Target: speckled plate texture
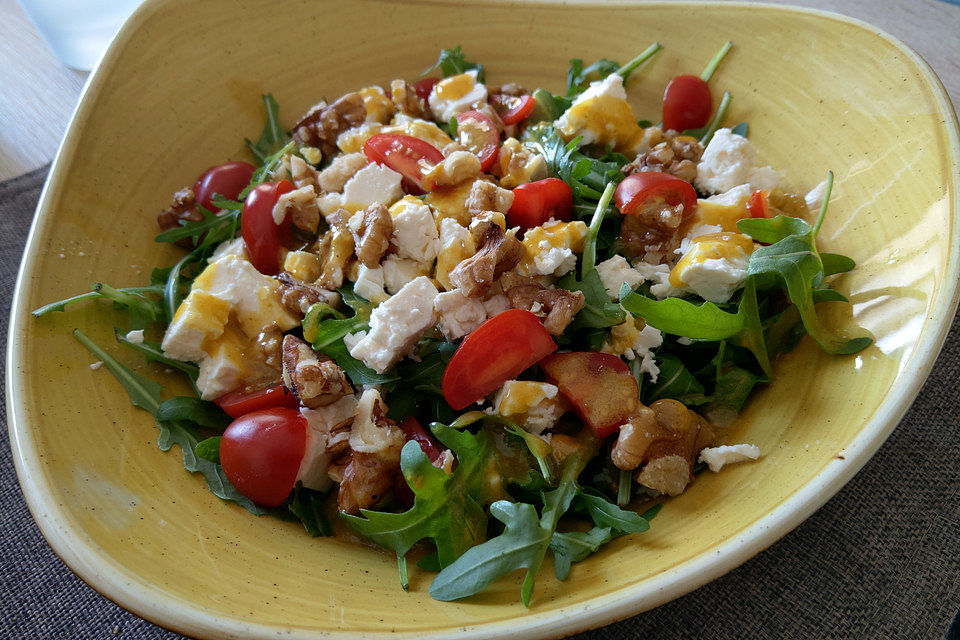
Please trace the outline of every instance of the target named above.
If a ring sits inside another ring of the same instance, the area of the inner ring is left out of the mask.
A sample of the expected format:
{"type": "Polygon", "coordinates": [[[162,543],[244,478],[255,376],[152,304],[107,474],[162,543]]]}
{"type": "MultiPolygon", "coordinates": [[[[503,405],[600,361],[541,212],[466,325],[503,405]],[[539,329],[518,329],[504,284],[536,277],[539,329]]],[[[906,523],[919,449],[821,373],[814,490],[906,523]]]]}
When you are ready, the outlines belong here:
{"type": "Polygon", "coordinates": [[[119,34],[91,79],[45,186],[25,256],[11,316],[7,386],[8,413],[15,463],[30,509],[54,550],[96,590],[146,618],[189,635],[213,638],[423,637],[528,638],[556,637],[628,616],[681,595],[739,565],[801,522],[851,478],[895,427],[930,371],[958,302],[958,138],[956,116],[930,67],[905,46],[868,25],[838,16],[763,5],[715,4],[363,2],[343,3],[252,0],[226,9],[214,0],[152,0],[140,8],[119,34]],[[88,305],[70,313],[34,320],[28,310],[87,288],[96,280],[127,287],[145,282],[153,266],[172,263],[177,251],[154,243],[155,215],[172,193],[210,165],[245,156],[239,141],[260,130],[260,92],[274,93],[287,127],[314,102],[362,86],[420,74],[441,48],[461,44],[470,57],[486,64],[491,84],[513,81],[560,91],[569,57],[628,59],[654,40],[667,48],[627,85],[638,115],[656,120],[663,86],[672,75],[698,71],[727,38],[736,44],[714,83],[735,96],[728,122],[746,121],[764,161],[780,169],[798,192],[813,187],[832,168],[838,181],[820,240],[823,249],[852,255],[859,269],[837,281],[854,305],[830,308],[830,323],[858,322],[876,337],[875,345],[853,357],[827,357],[808,341],[777,363],[775,380],[752,399],[727,439],[757,443],[763,459],[702,477],[683,496],[669,501],[649,533],[621,538],[576,567],[562,584],[545,567],[530,610],[518,603],[520,575],[499,581],[482,595],[457,603],[436,603],[426,593],[431,576],[415,571],[409,593],[398,588],[394,556],[341,539],[309,539],[298,525],[254,516],[209,494],[201,479],[184,472],[177,452],[158,452],[152,418],[134,407],[108,373],[87,368],[92,359],[69,335],[75,325],[106,345],[118,320],[106,305],[88,305]]]}

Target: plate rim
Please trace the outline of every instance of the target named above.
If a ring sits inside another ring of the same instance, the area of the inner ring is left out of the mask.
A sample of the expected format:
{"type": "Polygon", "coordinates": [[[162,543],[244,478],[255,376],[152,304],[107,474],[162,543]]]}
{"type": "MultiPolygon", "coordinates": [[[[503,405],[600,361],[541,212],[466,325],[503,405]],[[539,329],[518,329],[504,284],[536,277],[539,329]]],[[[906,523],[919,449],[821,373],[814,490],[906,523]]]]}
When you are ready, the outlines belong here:
{"type": "MultiPolygon", "coordinates": [[[[942,286],[931,308],[927,338],[904,365],[903,380],[879,406],[853,443],[846,447],[846,460],[833,460],[820,473],[767,514],[722,543],[662,573],[644,580],[642,589],[635,584],[580,602],[540,613],[533,609],[517,617],[454,628],[433,629],[425,633],[413,631],[363,633],[370,638],[441,638],[453,633],[465,638],[554,638],[608,624],[656,607],[692,591],[736,568],[787,534],[835,495],[868,461],[897,426],[928,377],[952,325],[960,297],[960,171],[952,173],[954,197],[950,217],[954,225],[942,286]]],[[[51,215],[47,208],[63,181],[61,169],[76,147],[75,137],[91,111],[89,105],[109,75],[109,65],[138,26],[163,4],[163,0],[147,0],[128,19],[87,80],[42,189],[18,271],[11,307],[6,358],[7,374],[5,383],[8,429],[16,472],[28,508],[50,547],[70,569],[101,595],[150,622],[177,632],[213,639],[267,639],[280,635],[297,640],[358,637],[359,633],[257,624],[225,616],[191,602],[171,596],[77,538],[59,514],[45,483],[29,469],[38,457],[16,399],[25,387],[16,339],[31,317],[25,306],[28,269],[37,259],[39,221],[51,215]]],[[[791,5],[774,5],[758,2],[724,2],[716,1],[643,3],[645,7],[700,6],[712,8],[749,8],[817,16],[863,29],[890,43],[908,58],[931,89],[943,120],[954,168],[960,168],[960,128],[953,105],[939,77],[921,56],[899,39],[864,21],[832,12],[791,5]]],[[[556,5],[555,0],[488,0],[489,5],[556,5]]],[[[637,6],[636,0],[607,0],[589,5],[637,6]]],[[[450,4],[442,0],[419,0],[426,4],[450,4]]],[[[585,5],[587,0],[579,0],[568,4],[585,5]]]]}

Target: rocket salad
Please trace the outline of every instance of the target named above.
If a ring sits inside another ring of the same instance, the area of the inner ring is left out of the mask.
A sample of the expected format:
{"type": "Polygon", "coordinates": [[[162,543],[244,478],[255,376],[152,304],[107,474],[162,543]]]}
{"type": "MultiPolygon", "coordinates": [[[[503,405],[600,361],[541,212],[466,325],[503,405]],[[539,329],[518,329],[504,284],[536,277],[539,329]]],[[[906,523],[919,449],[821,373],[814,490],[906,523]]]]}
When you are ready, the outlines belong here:
{"type": "Polygon", "coordinates": [[[537,574],[550,551],[557,577],[616,537],[645,532],[665,497],[679,495],[703,470],[759,458],[760,450],[750,443],[725,443],[725,431],[758,385],[768,382],[776,359],[808,335],[828,353],[851,354],[871,343],[827,328],[816,313],[817,303],[846,300],[826,280],[855,266],[849,258],[816,249],[833,177],[804,197],[792,192],[778,170],[761,164],[745,123],[725,127],[731,94],[714,101],[715,76],[731,46],[728,42],[699,75],[677,75],[666,87],[657,124],[636,117],[624,83],[663,48],[656,43],[629,62],[571,60],[565,93],[487,83],[484,66],[467,61],[460,48],[446,50],[420,79],[366,87],[313,107],[287,131],[272,96],[263,96],[267,122],[258,140],[246,142],[253,157],[209,168],[160,214],[157,241],[175,243],[185,251],[175,265],[155,269],[147,286],[120,289],[98,282],[91,291],[35,310],[38,317],[88,298],[106,298],[128,313],[129,326],[116,332],[119,343],[186,377],[197,395],[170,397],[159,384],[136,373],[77,329],[73,335],[123,384],[133,403],[157,418],[161,450],[179,446],[186,470],[202,474],[212,492],[253,512],[298,520],[312,536],[334,534],[330,516],[397,555],[402,588],[408,585],[407,553],[416,548],[419,569],[438,572],[428,591],[439,601],[471,596],[502,576],[525,570],[521,599],[529,607],[537,574]]]}

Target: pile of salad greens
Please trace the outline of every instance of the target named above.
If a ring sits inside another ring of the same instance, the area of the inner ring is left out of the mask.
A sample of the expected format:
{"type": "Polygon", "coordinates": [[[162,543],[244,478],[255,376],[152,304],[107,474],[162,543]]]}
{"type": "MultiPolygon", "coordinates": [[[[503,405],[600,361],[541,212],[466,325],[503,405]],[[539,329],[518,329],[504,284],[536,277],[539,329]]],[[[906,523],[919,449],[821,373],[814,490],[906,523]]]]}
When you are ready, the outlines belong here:
{"type": "MultiPolygon", "coordinates": [[[[644,490],[609,465],[609,448],[584,427],[570,455],[558,456],[545,441],[503,418],[474,410],[459,415],[443,400],[440,378],[457,345],[432,331],[417,344],[417,361],[406,360],[380,375],[349,354],[343,336],[367,329],[374,305],[346,287],[340,291],[345,309],[318,302],[304,317],[301,335],[319,352],[334,358],[355,386],[378,385],[394,421],[416,416],[457,460],[451,474],[435,466],[414,440],[402,448],[400,469],[415,498],[410,509],[394,511],[363,510],[361,516],[341,515],[342,521],[372,541],[396,553],[402,587],[408,587],[407,553],[419,545],[424,554],[416,566],[438,572],[429,589],[434,599],[451,600],[475,594],[500,577],[525,570],[520,599],[529,606],[539,570],[551,550],[557,579],[567,578],[572,566],[617,537],[646,531],[660,504],[638,513],[626,506],[644,490]]],[[[815,240],[826,213],[830,185],[815,224],[788,217],[742,219],[736,226],[762,245],[750,257],[746,286],[728,303],[719,305],[692,298],[655,299],[646,283],[635,290],[624,283],[618,302],[610,300],[595,266],[616,253],[622,215],[610,204],[613,191],[630,159],[608,148],[563,141],[553,123],[593,81],[616,73],[626,78],[662,48],[657,43],[623,66],[606,58],[589,65],[571,59],[564,94],[535,90],[536,108],[522,140],[542,152],[551,174],[569,184],[574,194],[574,216],[589,223],[589,233],[579,266],[556,285],[585,295],[585,305],[558,340],[559,347],[596,350],[628,311],[666,334],[655,358],[660,374],[655,384],[642,379],[639,358],[631,363],[644,405],[666,397],[677,400],[715,421],[729,421],[740,412],[755,386],[771,380],[772,362],[808,335],[828,353],[847,354],[866,348],[871,339],[843,337],[823,325],[816,312],[817,303],[846,300],[825,279],[855,267],[848,257],[818,251],[815,240]]],[[[286,155],[299,152],[281,124],[277,102],[269,95],[262,97],[267,119],[259,139],[245,141],[259,167],[238,200],[214,199],[221,212],[158,234],[156,242],[189,241],[192,248],[173,266],[154,269],[148,286],[118,288],[95,282],[91,291],[35,309],[38,318],[84,300],[104,298],[126,313],[127,326],[115,330],[117,341],[152,363],[179,371],[195,389],[198,366],[165,357],[158,342],[129,340],[128,331],[146,329],[152,336],[166,327],[216,246],[238,236],[244,197],[257,185],[269,180],[286,155]]],[[[134,405],[152,414],[160,429],[158,445],[164,452],[178,445],[186,471],[201,473],[213,495],[251,511],[297,521],[313,536],[332,536],[327,495],[298,486],[280,508],[259,508],[230,485],[219,463],[219,437],[231,420],[216,404],[189,396],[168,397],[159,383],[136,372],[76,328],[72,335],[116,376],[134,405]]],[[[483,66],[466,61],[459,47],[443,51],[435,67],[446,77],[483,66]]],[[[725,93],[713,118],[702,130],[684,132],[706,144],[725,119],[732,97],[725,93]]],[[[730,46],[726,46],[703,73],[708,80],[730,46]]],[[[746,136],[748,123],[739,123],[733,131],[746,136]]]]}

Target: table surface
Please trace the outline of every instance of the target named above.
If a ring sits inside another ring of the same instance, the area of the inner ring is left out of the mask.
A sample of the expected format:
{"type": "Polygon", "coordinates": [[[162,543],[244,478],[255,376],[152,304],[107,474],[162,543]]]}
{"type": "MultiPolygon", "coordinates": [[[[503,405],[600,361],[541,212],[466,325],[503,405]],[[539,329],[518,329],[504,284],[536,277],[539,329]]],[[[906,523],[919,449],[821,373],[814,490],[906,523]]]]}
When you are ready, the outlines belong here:
{"type": "MultiPolygon", "coordinates": [[[[52,160],[87,77],[86,73],[68,69],[60,64],[15,0],[0,0],[0,182],[42,166],[52,160]]],[[[776,3],[798,5],[839,12],[871,23],[897,37],[916,50],[932,67],[941,79],[955,105],[960,103],[960,0],[771,0],[776,3]]]]}

